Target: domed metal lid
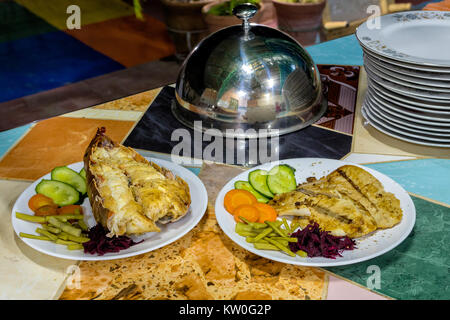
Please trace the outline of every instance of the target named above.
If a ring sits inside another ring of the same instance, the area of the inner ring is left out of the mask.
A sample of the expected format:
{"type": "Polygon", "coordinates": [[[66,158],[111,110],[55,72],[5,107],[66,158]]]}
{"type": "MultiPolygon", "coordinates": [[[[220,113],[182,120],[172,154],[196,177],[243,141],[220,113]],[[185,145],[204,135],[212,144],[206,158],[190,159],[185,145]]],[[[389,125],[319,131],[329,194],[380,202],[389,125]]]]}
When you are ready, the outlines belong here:
{"type": "MultiPolygon", "coordinates": [[[[220,134],[228,137],[251,138],[289,133],[309,125],[319,119],[326,110],[327,102],[323,96],[319,72],[311,57],[299,43],[285,33],[263,25],[249,24],[248,20],[256,13],[257,7],[250,4],[236,6],[234,14],[243,21],[242,25],[236,25],[219,30],[201,41],[184,62],[179,73],[176,85],[176,101],[172,104],[172,109],[177,119],[191,128],[198,129],[193,123],[202,120],[201,130],[217,129],[220,134]]],[[[207,131],[214,135],[214,130],[207,131]]]]}

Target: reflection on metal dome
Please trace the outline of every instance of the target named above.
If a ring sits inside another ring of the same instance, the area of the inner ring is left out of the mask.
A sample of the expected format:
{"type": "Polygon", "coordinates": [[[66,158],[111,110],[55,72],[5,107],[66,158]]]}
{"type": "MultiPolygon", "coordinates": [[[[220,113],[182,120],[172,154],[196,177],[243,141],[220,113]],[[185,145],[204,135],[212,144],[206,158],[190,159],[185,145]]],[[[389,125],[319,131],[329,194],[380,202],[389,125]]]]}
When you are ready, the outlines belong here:
{"type": "Polygon", "coordinates": [[[255,138],[252,130],[246,133],[247,129],[277,129],[267,135],[283,134],[297,130],[309,125],[319,119],[326,109],[327,104],[322,92],[320,77],[317,67],[305,49],[291,37],[275,29],[266,26],[249,24],[248,20],[256,6],[246,4],[235,8],[236,16],[245,18],[242,25],[231,26],[218,31],[206,38],[192,51],[183,64],[179,73],[176,85],[176,101],[172,104],[172,109],[177,119],[187,126],[194,128],[194,121],[201,120],[203,130],[213,128],[218,129],[226,136],[244,138],[255,138]],[[226,129],[244,129],[239,131],[226,129]]]}

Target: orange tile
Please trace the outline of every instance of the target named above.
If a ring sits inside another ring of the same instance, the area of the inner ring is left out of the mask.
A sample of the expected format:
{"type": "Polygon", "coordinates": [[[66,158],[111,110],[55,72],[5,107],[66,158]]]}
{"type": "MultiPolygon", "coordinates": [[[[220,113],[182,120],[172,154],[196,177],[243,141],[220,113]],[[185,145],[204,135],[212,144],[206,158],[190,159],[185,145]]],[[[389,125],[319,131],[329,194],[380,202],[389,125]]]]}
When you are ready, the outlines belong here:
{"type": "Polygon", "coordinates": [[[446,0],[439,2],[435,3],[431,3],[427,5],[422,9],[424,10],[429,10],[446,11],[450,11],[450,0],[446,0]]]}
{"type": "Polygon", "coordinates": [[[158,20],[146,15],[144,21],[139,20],[134,16],[123,17],[86,25],[78,30],[66,30],[65,32],[105,55],[127,67],[136,65],[155,60],[172,55],[175,51],[173,44],[167,32],[165,24],[158,20]]]}
{"type": "Polygon", "coordinates": [[[61,117],[57,117],[39,122],[31,129],[21,141],[6,154],[0,162],[0,178],[13,179],[35,180],[49,172],[55,167],[81,161],[85,150],[96,131],[98,127],[104,126],[108,135],[115,141],[121,142],[126,136],[135,122],[125,121],[61,117]]]}

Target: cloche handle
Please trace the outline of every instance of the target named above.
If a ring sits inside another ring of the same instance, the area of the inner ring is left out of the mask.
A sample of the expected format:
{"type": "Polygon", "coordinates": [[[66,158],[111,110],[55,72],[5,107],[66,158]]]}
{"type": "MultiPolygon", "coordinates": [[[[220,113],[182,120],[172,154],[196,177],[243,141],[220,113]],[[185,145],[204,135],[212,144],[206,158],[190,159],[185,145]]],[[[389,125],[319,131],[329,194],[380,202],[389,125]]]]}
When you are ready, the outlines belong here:
{"type": "Polygon", "coordinates": [[[249,20],[255,15],[259,8],[255,5],[250,3],[245,3],[243,4],[237,5],[233,10],[233,14],[238,18],[242,20],[243,20],[243,26],[246,31],[249,29],[249,20]]]}

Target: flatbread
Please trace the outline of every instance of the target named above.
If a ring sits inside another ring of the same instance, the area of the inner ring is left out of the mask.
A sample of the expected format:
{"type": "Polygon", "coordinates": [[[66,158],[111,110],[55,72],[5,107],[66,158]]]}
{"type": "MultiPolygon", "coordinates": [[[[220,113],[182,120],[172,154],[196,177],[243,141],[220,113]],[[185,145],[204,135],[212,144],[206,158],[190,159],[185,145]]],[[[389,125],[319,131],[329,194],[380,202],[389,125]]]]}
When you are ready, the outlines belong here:
{"type": "Polygon", "coordinates": [[[210,164],[204,165],[199,176],[205,184],[209,195],[208,211],[198,225],[182,238],[171,244],[157,250],[141,255],[124,259],[105,261],[87,261],[80,263],[80,279],[78,288],[74,285],[65,288],[59,299],[65,300],[78,299],[152,299],[190,299],[194,300],[213,299],[244,299],[248,300],[279,299],[291,300],[304,299],[321,299],[326,291],[327,279],[325,272],[317,268],[294,266],[273,261],[254,255],[232,242],[221,230],[216,221],[213,206],[217,192],[224,184],[243,169],[224,165],[210,164]]]}

